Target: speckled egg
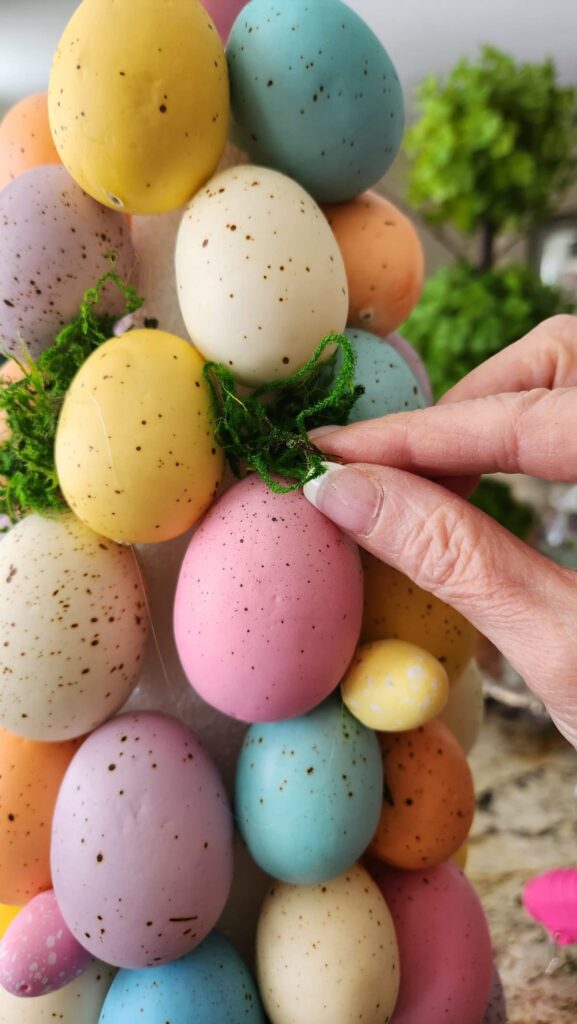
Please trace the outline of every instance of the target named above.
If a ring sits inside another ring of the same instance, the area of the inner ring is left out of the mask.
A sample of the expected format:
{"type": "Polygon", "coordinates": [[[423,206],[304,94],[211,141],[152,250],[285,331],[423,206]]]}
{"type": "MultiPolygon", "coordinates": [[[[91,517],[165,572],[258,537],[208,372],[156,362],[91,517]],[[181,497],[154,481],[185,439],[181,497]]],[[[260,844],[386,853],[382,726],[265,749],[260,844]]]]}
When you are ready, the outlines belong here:
{"type": "Polygon", "coordinates": [[[271,889],[261,911],[257,934],[257,973],[260,992],[271,1024],[321,1024],[384,1024],[391,1020],[397,997],[399,982],[398,946],[390,912],[377,886],[363,868],[357,865],[332,881],[317,886],[295,886],[280,884],[271,889]]]}
{"type": "Polygon", "coordinates": [[[184,204],[210,176],[218,162],[227,137],[229,100],[226,61],[220,38],[208,14],[197,0],[139,0],[137,19],[132,5],[109,0],[85,0],[76,10],[63,33],[54,56],[49,85],[49,115],[54,140],[61,159],[82,188],[106,206],[142,214],[162,213],[184,204]]]}
{"type": "Polygon", "coordinates": [[[227,39],[232,25],[239,12],[246,4],[247,0],[202,0],[204,6],[213,20],[223,40],[227,39]]]}
{"type": "Polygon", "coordinates": [[[364,579],[364,609],[361,639],[365,642],[383,639],[400,639],[416,644],[433,654],[443,665],[451,681],[457,678],[474,654],[478,637],[477,631],[462,615],[430,594],[416,586],[408,577],[366,553],[362,552],[364,579]]]}
{"type": "Polygon", "coordinates": [[[454,865],[447,863],[430,870],[405,872],[371,864],[370,869],[390,909],[398,938],[401,974],[400,989],[393,1024],[479,1024],[490,993],[492,968],[492,954],[489,930],[481,904],[471,884],[454,865]]]}
{"type": "Polygon", "coordinates": [[[397,207],[376,192],[367,192],[350,202],[323,207],[324,211],[337,240],[345,265],[349,290],[349,325],[367,330],[383,337],[395,330],[408,316],[417,302],[421,292],[424,278],[424,254],[418,234],[411,221],[397,207]]]}
{"type": "Polygon", "coordinates": [[[0,819],[3,824],[0,834],[0,899],[3,903],[19,905],[25,903],[40,892],[51,887],[51,877],[49,861],[50,831],[55,802],[62,779],[77,748],[77,743],[73,742],[45,744],[27,740],[0,729],[0,819]]]}
{"type": "MultiPolygon", "coordinates": [[[[357,422],[376,418],[392,413],[415,410],[425,407],[427,403],[417,378],[401,355],[385,341],[368,332],[347,328],[345,333],[351,342],[356,358],[355,382],[364,386],[364,392],[357,400],[349,416],[349,422],[357,422]]],[[[337,357],[337,366],[342,364],[342,349],[337,357]]]]}
{"type": "MultiPolygon", "coordinates": [[[[111,269],[109,254],[116,253],[116,268],[124,281],[130,278],[134,263],[134,254],[125,218],[105,209],[84,193],[70,177],[63,166],[38,166],[13,180],[0,194],[0,292],[1,302],[0,342],[3,348],[20,357],[23,347],[34,358],[51,343],[62,326],[76,318],[85,291],[93,286],[100,277],[111,269]]],[[[118,289],[108,283],[98,309],[113,314],[124,309],[124,300],[118,289]]]]}
{"type": "Polygon", "coordinates": [[[113,968],[95,960],[87,971],[80,977],[60,990],[37,999],[25,999],[12,995],[0,986],[0,1021],[4,1024],[60,1024],[98,1024],[103,1003],[116,972],[113,968]]]}
{"type": "Polygon", "coordinates": [[[415,870],[436,865],[448,859],[464,842],[472,824],[475,806],[474,788],[470,770],[461,747],[447,728],[438,721],[432,721],[417,729],[396,734],[380,733],[379,738],[383,760],[385,790],[381,816],[370,850],[378,858],[396,867],[415,870]]]}
{"type": "Polygon", "coordinates": [[[144,653],[148,624],[146,601],[141,572],[133,552],[92,532],[69,513],[47,518],[32,514],[18,522],[0,544],[0,635],[4,638],[0,652],[0,666],[3,682],[0,692],[0,724],[13,732],[37,740],[64,740],[85,734],[116,712],[128,697],[138,678],[144,653]]]}
{"type": "Polygon", "coordinates": [[[31,900],[12,923],[0,945],[0,985],[15,996],[28,997],[38,997],[60,989],[84,973],[92,962],[92,955],[79,944],[71,934],[62,917],[53,892],[49,890],[38,895],[31,900]]]}
{"type": "Polygon", "coordinates": [[[73,760],[62,783],[53,819],[51,862],[55,894],[68,927],[84,947],[113,965],[136,968],[172,961],[190,952],[211,931],[225,904],[232,880],[232,817],[219,773],[192,733],[179,722],[158,712],[125,713],[94,732],[85,742],[73,760]]]}
{"type": "Polygon", "coordinates": [[[362,608],[362,580],[358,548],[298,492],[275,494],[254,474],[232,487],[209,512],[191,542],[184,559],[176,591],[174,619],[176,642],[183,668],[191,684],[206,701],[229,716],[251,722],[277,721],[303,714],[320,703],[336,688],[353,654],[358,638],[362,608]]]}
{"type": "Polygon", "coordinates": [[[357,722],[343,707],[339,699],[333,697],[307,715],[279,723],[254,725],[248,730],[238,762],[235,797],[238,826],[254,860],[269,874],[286,882],[312,884],[335,877],[351,866],[363,853],[373,836],[379,820],[382,801],[382,764],[378,742],[374,733],[357,722]]]}
{"type": "Polygon", "coordinates": [[[47,99],[46,93],[37,93],[21,100],[8,111],[0,124],[0,190],[4,188],[10,181],[34,167],[42,165],[60,163],[60,159],[56,151],[49,127],[47,99]]]}
{"type": "Polygon", "coordinates": [[[188,530],[208,508],[220,483],[225,460],[213,437],[209,389],[203,377],[203,360],[193,348],[182,339],[158,330],[140,329],[102,343],[82,365],[67,393],[58,424],[55,446],[56,467],[61,488],[70,507],[84,523],[105,536],[126,543],[149,543],[170,539],[188,530]]]}
{"type": "Polygon", "coordinates": [[[398,153],[404,126],[403,96],[395,68],[381,42],[359,16],[339,0],[291,0],[290,5],[277,0],[253,0],[234,23],[227,47],[230,78],[234,137],[256,162],[277,168],[300,182],[320,202],[340,202],[354,197],[380,180],[398,153]]]}
{"type": "Polygon", "coordinates": [[[426,651],[413,644],[397,640],[382,640],[360,646],[341,686],[342,699],[353,715],[369,728],[381,731],[401,731],[418,727],[438,715],[447,701],[449,686],[447,674],[440,662],[426,651]]]}
{"type": "Polygon", "coordinates": [[[385,340],[401,355],[417,379],[425,399],[427,405],[433,405],[433,395],[431,383],[427,369],[421,357],[417,351],[402,335],[397,332],[392,332],[386,336],[385,340]]]}
{"type": "Polygon", "coordinates": [[[250,165],[236,166],[216,176],[192,201],[182,219],[176,242],[176,274],[180,306],[191,340],[207,359],[223,363],[242,382],[251,386],[293,374],[308,360],[321,339],[332,331],[340,332],[346,324],[348,299],[344,266],[334,237],[318,206],[297,183],[274,171],[250,165]]]}
{"type": "Polygon", "coordinates": [[[467,865],[469,849],[469,844],[467,839],[452,855],[450,859],[460,870],[465,871],[467,865]]]}
{"type": "Polygon", "coordinates": [[[3,937],[8,927],[21,910],[21,906],[17,905],[0,904],[0,938],[3,937]]]}
{"type": "Polygon", "coordinates": [[[486,1010],[481,1024],[507,1024],[507,1011],[504,992],[502,982],[496,967],[494,967],[493,974],[492,990],[486,1010]]]}
{"type": "Polygon", "coordinates": [[[449,728],[460,744],[466,754],[471,751],[479,735],[484,716],[484,704],[483,681],[477,662],[472,659],[451,687],[447,703],[439,716],[441,721],[449,728]]]}
{"type": "Polygon", "coordinates": [[[136,971],[119,971],[105,1001],[99,1024],[126,1024],[135,1020],[142,1024],[224,1024],[264,1024],[265,1020],[256,986],[244,963],[230,943],[220,934],[213,932],[191,953],[174,963],[136,971]]]}

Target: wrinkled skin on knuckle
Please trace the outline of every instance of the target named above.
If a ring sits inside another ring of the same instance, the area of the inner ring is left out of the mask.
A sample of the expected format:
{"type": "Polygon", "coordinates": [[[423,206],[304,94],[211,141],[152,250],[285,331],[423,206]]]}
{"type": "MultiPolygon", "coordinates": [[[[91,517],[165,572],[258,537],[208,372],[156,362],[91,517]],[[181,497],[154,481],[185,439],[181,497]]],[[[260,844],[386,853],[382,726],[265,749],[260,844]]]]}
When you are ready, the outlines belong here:
{"type": "Polygon", "coordinates": [[[470,593],[473,581],[471,577],[472,557],[478,537],[472,524],[463,518],[461,502],[447,498],[428,517],[416,522],[405,539],[404,550],[405,561],[414,570],[410,573],[418,585],[449,603],[454,596],[461,599],[470,593]]]}

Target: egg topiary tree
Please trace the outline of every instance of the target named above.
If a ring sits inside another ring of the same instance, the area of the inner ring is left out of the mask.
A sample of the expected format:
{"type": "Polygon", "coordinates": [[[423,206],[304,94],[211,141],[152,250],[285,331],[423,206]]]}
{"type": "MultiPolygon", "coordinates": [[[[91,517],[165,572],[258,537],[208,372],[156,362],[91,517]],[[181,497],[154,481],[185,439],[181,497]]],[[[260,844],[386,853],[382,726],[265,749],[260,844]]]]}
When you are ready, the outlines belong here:
{"type": "Polygon", "coordinates": [[[129,0],[83,0],[55,50],[48,97],[50,129],[62,165],[16,166],[0,196],[0,333],[11,362],[0,395],[4,417],[0,461],[0,506],[12,523],[0,545],[0,674],[0,807],[0,897],[19,907],[0,944],[0,1018],[76,1020],[80,1000],[84,1024],[262,1022],[333,1024],[491,1024],[503,1008],[485,915],[460,865],[474,810],[474,788],[466,757],[478,731],[483,704],[473,628],[461,616],[358,548],[304,498],[301,485],[326,471],[309,432],[315,426],[424,407],[430,399],[429,382],[415,352],[394,332],[418,297],[424,264],[414,227],[394,207],[371,192],[398,152],[403,129],[403,97],[392,60],[366,24],[340,0],[251,0],[232,26],[226,56],[213,22],[197,0],[142,0],[137,25],[129,0]],[[255,981],[236,947],[256,969],[255,981]]]}

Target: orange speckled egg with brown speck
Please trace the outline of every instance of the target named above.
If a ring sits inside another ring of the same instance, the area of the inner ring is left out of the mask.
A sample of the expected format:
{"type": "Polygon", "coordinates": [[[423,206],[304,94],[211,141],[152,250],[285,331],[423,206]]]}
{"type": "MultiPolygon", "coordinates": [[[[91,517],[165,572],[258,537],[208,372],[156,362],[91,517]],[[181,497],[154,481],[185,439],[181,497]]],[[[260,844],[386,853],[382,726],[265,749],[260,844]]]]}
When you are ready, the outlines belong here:
{"type": "Polygon", "coordinates": [[[418,234],[411,221],[391,203],[375,192],[369,191],[349,202],[323,206],[324,211],[338,243],[345,265],[349,291],[349,326],[359,327],[384,337],[395,330],[407,317],[419,299],[424,280],[424,254],[418,234]]]}
{"type": "Polygon", "coordinates": [[[400,868],[416,870],[437,865],[451,857],[465,841],[472,823],[475,804],[473,780],[464,754],[456,739],[441,722],[432,721],[417,729],[397,734],[378,734],[383,760],[385,797],[378,827],[369,851],[387,863],[400,868]]]}
{"type": "Polygon", "coordinates": [[[51,827],[54,808],[61,781],[80,742],[42,743],[16,736],[0,728],[0,903],[23,904],[42,891],[51,887],[51,875],[49,862],[51,827]]]}
{"type": "Polygon", "coordinates": [[[478,639],[478,632],[461,614],[417,586],[405,575],[379,561],[371,555],[361,551],[364,579],[364,607],[361,642],[365,643],[383,639],[399,639],[423,648],[439,660],[444,667],[451,682],[457,679],[474,654],[478,639]]]}
{"type": "Polygon", "coordinates": [[[4,188],[10,181],[34,167],[61,162],[55,147],[49,127],[47,93],[37,93],[21,100],[8,111],[0,125],[0,189],[4,188]]]}

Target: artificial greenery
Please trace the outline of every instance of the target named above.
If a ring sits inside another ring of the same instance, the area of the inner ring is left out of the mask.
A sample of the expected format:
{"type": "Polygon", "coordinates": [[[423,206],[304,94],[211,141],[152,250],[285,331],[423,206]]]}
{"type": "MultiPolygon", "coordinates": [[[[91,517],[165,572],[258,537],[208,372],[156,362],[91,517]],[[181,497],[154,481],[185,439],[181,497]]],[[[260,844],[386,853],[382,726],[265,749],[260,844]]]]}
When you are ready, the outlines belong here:
{"type": "Polygon", "coordinates": [[[324,455],[309,439],[308,430],[325,425],[346,423],[351,410],[364,388],[354,384],[356,357],[350,341],[345,335],[330,334],[320,342],[309,361],[290,377],[263,384],[248,395],[240,395],[234,377],[226,367],[212,362],[205,364],[204,375],[211,391],[216,441],[222,448],[235,475],[239,477],[247,470],[257,471],[269,488],[276,493],[286,493],[296,489],[325,472],[324,455]],[[322,360],[324,351],[334,345],[337,349],[328,359],[322,360]],[[339,347],[343,353],[338,372],[335,364],[339,347]]]}
{"type": "Polygon", "coordinates": [[[9,430],[9,437],[0,447],[0,511],[14,520],[29,512],[49,513],[59,510],[64,503],[60,490],[54,462],[54,445],[58,419],[66,391],[80,366],[96,348],[110,337],[120,316],[98,315],[95,310],[107,283],[111,282],[123,293],[126,305],[126,314],[136,311],[142,304],[133,287],[123,283],[115,271],[111,270],[100,279],[95,287],[86,292],[77,318],[63,329],[35,361],[25,358],[19,363],[24,378],[0,388],[0,409],[4,410],[9,430]]]}
{"type": "Polygon", "coordinates": [[[476,64],[463,58],[444,81],[435,76],[428,77],[417,91],[417,102],[422,114],[406,136],[406,148],[412,160],[408,197],[432,223],[450,224],[464,233],[473,234],[487,226],[495,230],[523,230],[552,213],[557,200],[577,176],[577,90],[558,86],[554,64],[550,59],[540,64],[518,64],[508,55],[485,45],[476,64]]]}
{"type": "Polygon", "coordinates": [[[427,366],[436,399],[478,365],[529,331],[539,322],[559,312],[571,312],[573,308],[558,289],[545,285],[529,267],[517,264],[495,268],[482,274],[474,267],[463,263],[441,268],[426,281],[421,299],[402,329],[421,354],[427,366]]]}

